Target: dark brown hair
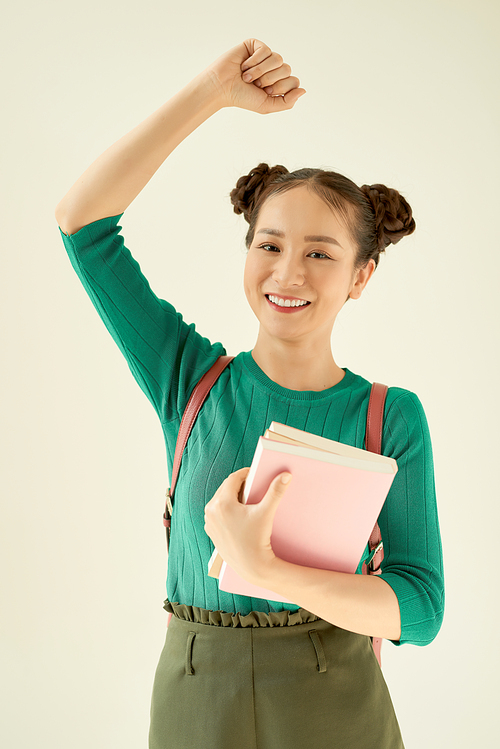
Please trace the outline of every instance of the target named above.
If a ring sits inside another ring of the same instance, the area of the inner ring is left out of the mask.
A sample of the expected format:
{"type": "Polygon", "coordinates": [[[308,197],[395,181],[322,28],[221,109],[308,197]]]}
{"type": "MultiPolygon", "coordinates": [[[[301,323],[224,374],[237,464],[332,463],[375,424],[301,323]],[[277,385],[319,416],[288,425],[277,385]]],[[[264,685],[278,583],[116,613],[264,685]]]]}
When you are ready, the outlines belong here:
{"type": "Polygon", "coordinates": [[[397,243],[401,238],[414,232],[416,226],[410,205],[398,191],[381,184],[357,186],[353,181],[339,173],[315,168],[305,168],[290,172],[282,164],[271,167],[265,163],[261,163],[247,175],[240,177],[230,195],[235,214],[243,214],[249,226],[245,241],[248,250],[253,240],[256,223],[261,207],[270,196],[305,184],[327,202],[344,221],[357,247],[354,269],[362,268],[373,258],[377,267],[380,255],[388,245],[397,243]]]}

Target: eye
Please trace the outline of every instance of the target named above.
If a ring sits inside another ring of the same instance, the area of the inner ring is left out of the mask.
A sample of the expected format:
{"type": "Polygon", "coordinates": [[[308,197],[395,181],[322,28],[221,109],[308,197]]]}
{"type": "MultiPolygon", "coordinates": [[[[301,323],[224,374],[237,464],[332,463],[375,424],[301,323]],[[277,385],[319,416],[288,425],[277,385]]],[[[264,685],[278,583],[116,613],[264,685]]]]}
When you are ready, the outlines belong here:
{"type": "Polygon", "coordinates": [[[277,250],[279,253],[279,248],[271,244],[264,244],[259,246],[259,248],[265,249],[266,248],[273,248],[273,250],[277,250]]]}
{"type": "Polygon", "coordinates": [[[321,257],[322,258],[331,259],[328,255],[315,251],[311,253],[310,252],[310,256],[316,255],[321,257]]]}

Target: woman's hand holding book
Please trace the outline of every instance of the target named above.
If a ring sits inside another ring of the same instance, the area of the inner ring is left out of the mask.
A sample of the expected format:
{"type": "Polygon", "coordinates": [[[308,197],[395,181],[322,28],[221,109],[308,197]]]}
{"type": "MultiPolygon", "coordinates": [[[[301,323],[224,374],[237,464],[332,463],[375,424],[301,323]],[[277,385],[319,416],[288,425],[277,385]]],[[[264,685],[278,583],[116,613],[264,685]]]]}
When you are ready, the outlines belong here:
{"type": "Polygon", "coordinates": [[[230,474],[221,485],[213,497],[205,506],[205,531],[211,539],[222,558],[239,574],[247,580],[260,579],[262,572],[269,568],[275,557],[271,544],[271,535],[275,513],[292,477],[290,473],[281,473],[274,478],[262,500],[257,504],[245,504],[240,501],[245,480],[250,469],[246,467],[230,474]],[[286,483],[281,479],[289,477],[286,483]]]}

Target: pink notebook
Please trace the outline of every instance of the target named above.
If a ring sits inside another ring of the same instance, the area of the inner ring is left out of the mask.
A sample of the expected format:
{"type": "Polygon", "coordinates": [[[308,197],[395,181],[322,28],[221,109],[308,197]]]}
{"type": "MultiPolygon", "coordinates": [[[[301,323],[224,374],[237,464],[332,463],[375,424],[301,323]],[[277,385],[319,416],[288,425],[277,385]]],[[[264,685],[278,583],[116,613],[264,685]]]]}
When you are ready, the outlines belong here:
{"type": "MultiPolygon", "coordinates": [[[[298,445],[288,444],[260,437],[245,486],[244,502],[256,503],[261,500],[273,478],[282,471],[289,471],[294,477],[280,503],[274,520],[271,544],[276,556],[299,565],[351,573],[355,572],[396,473],[397,465],[394,459],[375,456],[373,462],[368,458],[371,454],[364,450],[362,459],[351,455],[357,450],[351,447],[350,455],[333,454],[298,445]]],[[[295,603],[268,589],[251,584],[239,576],[226,562],[222,562],[219,575],[219,586],[222,591],[288,603],[295,603]]]]}

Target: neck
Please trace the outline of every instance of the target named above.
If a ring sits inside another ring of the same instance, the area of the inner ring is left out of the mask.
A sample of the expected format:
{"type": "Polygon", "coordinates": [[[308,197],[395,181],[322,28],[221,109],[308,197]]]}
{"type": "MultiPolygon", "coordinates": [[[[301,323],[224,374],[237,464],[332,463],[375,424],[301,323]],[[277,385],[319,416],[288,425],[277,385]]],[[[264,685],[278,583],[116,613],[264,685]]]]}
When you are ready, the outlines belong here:
{"type": "Polygon", "coordinates": [[[260,334],[252,353],[253,359],[269,378],[282,387],[293,390],[302,391],[321,391],[332,387],[340,382],[346,374],[334,361],[329,341],[322,346],[317,343],[307,345],[281,340],[265,340],[260,334]]]}

